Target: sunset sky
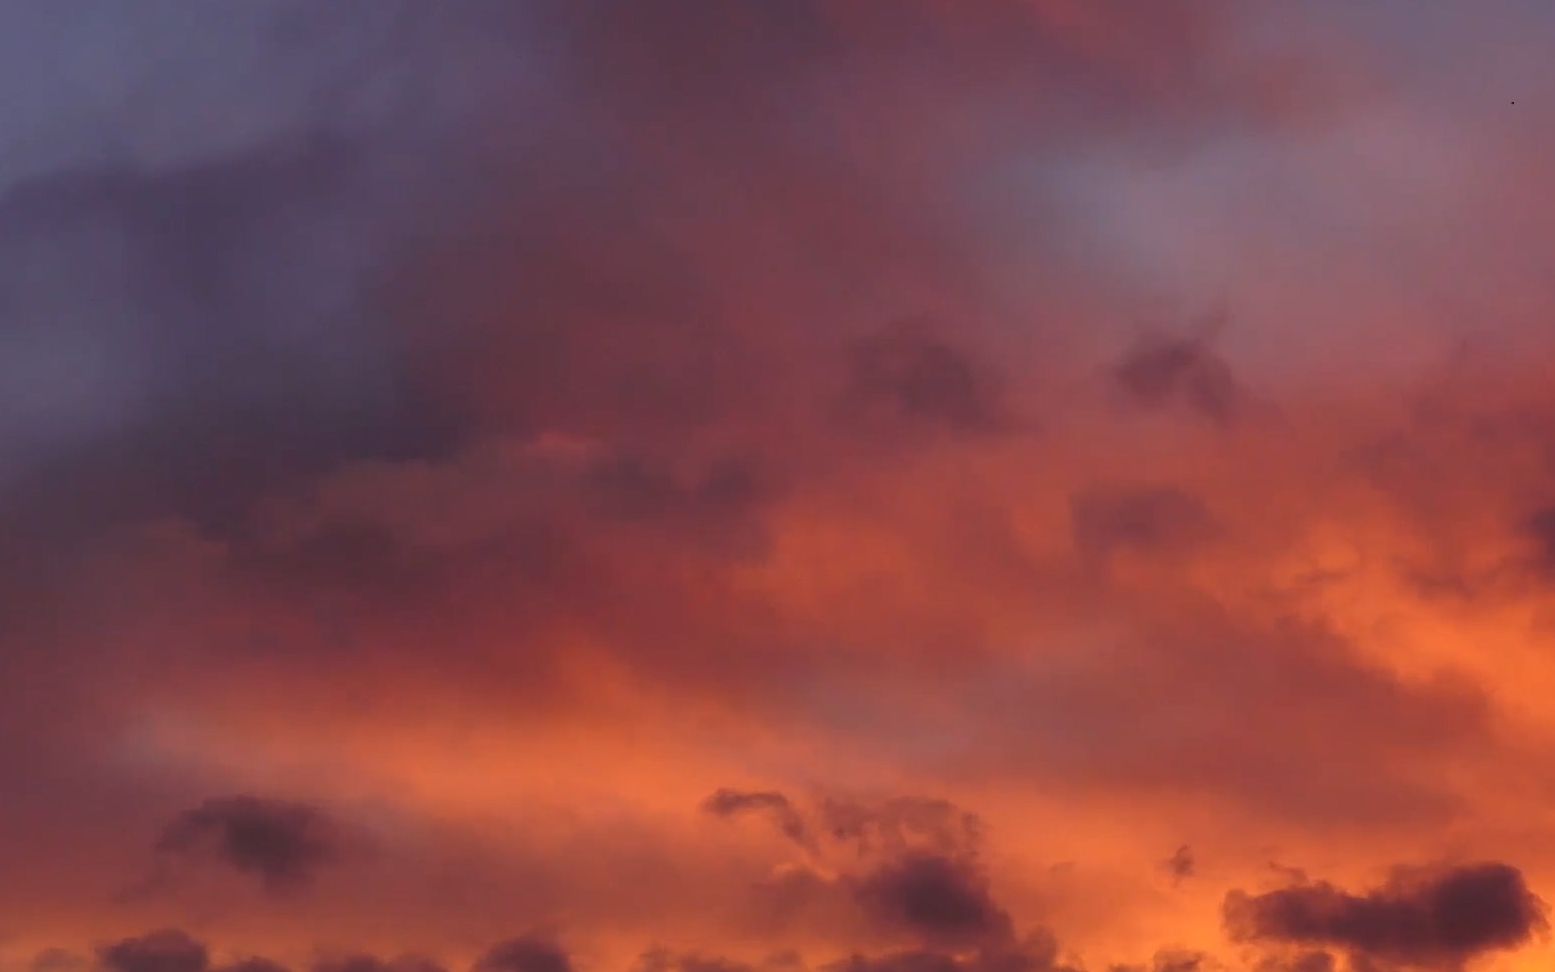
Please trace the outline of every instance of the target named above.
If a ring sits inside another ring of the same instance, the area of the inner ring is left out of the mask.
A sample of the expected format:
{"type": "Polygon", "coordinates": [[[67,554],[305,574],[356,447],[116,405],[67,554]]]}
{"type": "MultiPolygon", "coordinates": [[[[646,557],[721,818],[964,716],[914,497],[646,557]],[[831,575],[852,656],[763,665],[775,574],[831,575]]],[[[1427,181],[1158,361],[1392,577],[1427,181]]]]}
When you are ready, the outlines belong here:
{"type": "Polygon", "coordinates": [[[7,0],[0,16],[0,972],[1544,972],[1555,960],[1546,905],[1555,889],[1555,4],[1523,0],[7,0]]]}

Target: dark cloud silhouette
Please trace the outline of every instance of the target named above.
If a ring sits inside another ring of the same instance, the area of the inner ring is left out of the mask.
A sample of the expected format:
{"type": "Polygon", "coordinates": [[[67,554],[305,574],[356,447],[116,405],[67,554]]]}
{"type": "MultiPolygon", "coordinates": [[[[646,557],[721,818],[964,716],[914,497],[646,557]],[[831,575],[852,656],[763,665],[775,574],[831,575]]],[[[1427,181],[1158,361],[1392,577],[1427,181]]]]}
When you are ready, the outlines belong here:
{"type": "Polygon", "coordinates": [[[914,850],[955,857],[975,856],[982,838],[982,823],[977,816],[946,800],[911,796],[899,796],[883,800],[871,801],[830,797],[823,800],[817,810],[818,823],[833,839],[852,845],[861,854],[902,854],[914,850]]]}
{"type": "Polygon", "coordinates": [[[769,815],[785,836],[802,846],[811,846],[809,829],[804,818],[784,794],[774,791],[743,791],[721,788],[708,797],[701,805],[705,811],[721,817],[729,817],[747,813],[760,813],[769,815]]]}
{"type": "Polygon", "coordinates": [[[913,950],[872,957],[855,955],[827,967],[828,972],[964,972],[966,964],[964,960],[952,953],[933,951],[913,950]]]}
{"type": "Polygon", "coordinates": [[[985,877],[968,861],[920,853],[911,853],[864,876],[855,887],[855,894],[867,913],[889,926],[906,930],[929,942],[968,943],[1009,939],[1013,929],[1009,915],[992,899],[985,877]]]}
{"type": "Polygon", "coordinates": [[[1337,963],[1333,954],[1328,951],[1320,949],[1305,949],[1296,951],[1292,954],[1267,954],[1260,957],[1254,967],[1256,972],[1334,972],[1337,963]]]}
{"type": "Polygon", "coordinates": [[[1540,509],[1525,518],[1522,524],[1522,533],[1532,545],[1534,549],[1534,558],[1538,567],[1546,571],[1555,572],[1555,506],[1540,509]]]}
{"type": "Polygon", "coordinates": [[[1200,951],[1178,948],[1164,948],[1156,952],[1148,965],[1125,964],[1112,966],[1109,972],[1199,972],[1203,969],[1216,967],[1210,955],[1200,951]]]}
{"type": "Polygon", "coordinates": [[[918,852],[955,857],[975,857],[981,838],[981,822],[976,816],[943,799],[903,796],[874,800],[826,796],[803,808],[781,791],[744,791],[726,788],[718,790],[703,802],[704,811],[725,817],[746,813],[764,813],[785,835],[806,850],[819,851],[824,844],[845,848],[857,859],[883,859],[918,852]]]}
{"type": "Polygon", "coordinates": [[[1196,863],[1194,855],[1190,847],[1186,844],[1178,847],[1171,856],[1162,862],[1162,867],[1174,884],[1194,875],[1196,868],[1196,863]]]}
{"type": "Polygon", "coordinates": [[[492,947],[477,960],[474,967],[476,972],[572,972],[573,966],[570,955],[557,942],[541,935],[530,934],[508,940],[492,947]]]}
{"type": "Polygon", "coordinates": [[[900,419],[941,424],[961,431],[992,430],[1005,422],[1005,411],[991,376],[966,353],[935,333],[926,323],[903,321],[856,342],[851,351],[851,371],[846,403],[864,416],[879,419],[900,419]]]}
{"type": "Polygon", "coordinates": [[[370,181],[358,148],[336,138],[300,136],[236,155],[158,171],[111,167],[51,174],[13,185],[0,198],[0,313],[8,323],[0,379],[7,407],[0,428],[0,505],[28,512],[56,543],[135,517],[183,514],[207,523],[228,523],[256,497],[318,473],[343,456],[401,457],[427,454],[447,439],[434,403],[415,393],[412,369],[399,355],[395,336],[376,329],[363,292],[374,251],[370,181]]]}
{"type": "Polygon", "coordinates": [[[269,891],[288,892],[308,882],[322,866],[334,859],[340,849],[337,827],[320,809],[304,804],[241,795],[212,799],[178,816],[165,829],[154,846],[159,854],[187,857],[208,855],[244,873],[258,877],[269,891]]]}
{"type": "Polygon", "coordinates": [[[946,800],[907,796],[876,800],[824,797],[803,809],[781,792],[720,789],[704,801],[703,809],[718,816],[761,813],[835,876],[825,876],[808,866],[791,870],[764,887],[780,911],[811,900],[851,901],[871,923],[894,938],[903,936],[933,946],[988,946],[1013,942],[1013,925],[1009,915],[993,898],[978,856],[982,833],[979,819],[946,800]]]}
{"type": "Polygon", "coordinates": [[[1088,556],[1105,557],[1119,550],[1154,552],[1182,551],[1213,537],[1217,531],[1216,521],[1201,499],[1177,487],[1095,486],[1073,495],[1070,506],[1071,526],[1077,548],[1088,556]]]}
{"type": "Polygon", "coordinates": [[[311,972],[447,972],[446,967],[436,960],[425,956],[410,954],[386,959],[367,953],[349,953],[322,957],[311,965],[311,972]]]}
{"type": "Polygon", "coordinates": [[[209,965],[209,951],[203,943],[176,929],[161,929],[135,938],[125,939],[98,949],[98,959],[105,972],[205,972],[209,965]]]}
{"type": "Polygon", "coordinates": [[[1057,942],[1051,933],[1044,929],[1032,932],[1021,941],[966,950],[913,949],[872,956],[855,954],[841,960],[822,966],[822,972],[1080,972],[1060,959],[1057,942]]]}
{"type": "Polygon", "coordinates": [[[677,953],[661,947],[648,950],[641,955],[634,967],[634,972],[755,972],[757,966],[720,956],[711,956],[698,953],[677,953]]]}
{"type": "Polygon", "coordinates": [[[1141,407],[1153,409],[1171,406],[1183,406],[1215,422],[1223,424],[1233,420],[1244,405],[1244,394],[1230,367],[1203,338],[1149,337],[1139,341],[1125,353],[1112,369],[1112,377],[1127,398],[1141,407]]]}
{"type": "Polygon", "coordinates": [[[1455,968],[1481,953],[1519,946],[1546,928],[1543,903],[1529,890],[1519,869],[1498,862],[1397,872],[1387,884],[1363,894],[1353,894],[1326,882],[1309,882],[1256,895],[1233,890],[1224,901],[1225,924],[1230,935],[1238,941],[1322,945],[1345,949],[1358,959],[1430,967],[1455,968]]]}
{"type": "Polygon", "coordinates": [[[216,968],[215,972],[290,972],[289,967],[285,965],[263,957],[247,957],[216,968]]]}
{"type": "Polygon", "coordinates": [[[1198,972],[1212,961],[1205,952],[1176,948],[1159,950],[1152,958],[1150,969],[1154,972],[1198,972]]]}

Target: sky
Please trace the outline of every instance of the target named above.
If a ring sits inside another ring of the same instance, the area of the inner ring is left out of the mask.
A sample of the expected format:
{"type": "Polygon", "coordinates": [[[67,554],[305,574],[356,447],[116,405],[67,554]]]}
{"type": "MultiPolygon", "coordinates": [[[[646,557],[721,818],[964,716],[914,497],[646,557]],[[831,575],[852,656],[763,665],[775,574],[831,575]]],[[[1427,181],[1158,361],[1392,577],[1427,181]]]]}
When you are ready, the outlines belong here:
{"type": "Polygon", "coordinates": [[[14,0],[0,5],[0,757],[0,972],[1535,972],[1555,956],[1555,391],[1555,8],[1533,0],[1150,0],[14,0]]]}

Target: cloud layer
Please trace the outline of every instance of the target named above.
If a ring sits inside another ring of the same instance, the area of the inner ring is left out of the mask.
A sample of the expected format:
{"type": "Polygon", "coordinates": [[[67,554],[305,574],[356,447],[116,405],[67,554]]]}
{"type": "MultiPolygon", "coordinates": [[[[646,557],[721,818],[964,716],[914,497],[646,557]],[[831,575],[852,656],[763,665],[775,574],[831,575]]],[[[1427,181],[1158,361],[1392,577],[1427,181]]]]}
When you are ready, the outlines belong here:
{"type": "Polygon", "coordinates": [[[1510,0],[1486,14],[1395,3],[858,2],[261,0],[241,6],[39,2],[0,9],[0,247],[0,971],[42,972],[594,972],[1013,972],[1527,968],[1548,960],[1541,897],[1552,883],[1552,521],[1549,243],[1549,12],[1510,0]]]}

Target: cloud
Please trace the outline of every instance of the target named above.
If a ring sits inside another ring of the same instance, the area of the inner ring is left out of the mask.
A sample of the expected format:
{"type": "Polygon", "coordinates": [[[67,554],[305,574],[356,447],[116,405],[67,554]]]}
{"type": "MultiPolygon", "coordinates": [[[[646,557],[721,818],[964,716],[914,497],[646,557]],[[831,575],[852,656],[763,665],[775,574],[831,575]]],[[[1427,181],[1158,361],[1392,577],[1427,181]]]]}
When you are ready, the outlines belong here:
{"type": "Polygon", "coordinates": [[[975,861],[982,839],[982,823],[976,815],[945,799],[912,796],[872,799],[826,795],[802,805],[779,791],[720,789],[703,800],[702,809],[721,818],[754,812],[765,815],[795,844],[835,866],[856,866],[861,863],[898,860],[912,854],[975,861]]]}
{"type": "Polygon", "coordinates": [[[384,959],[369,953],[354,952],[321,957],[311,965],[311,972],[447,972],[446,968],[436,960],[416,954],[404,954],[391,959],[384,959]]]}
{"type": "Polygon", "coordinates": [[[154,846],[159,854],[190,858],[211,857],[237,870],[258,877],[267,890],[279,893],[289,892],[311,881],[319,869],[334,859],[340,850],[337,828],[322,811],[305,804],[241,795],[211,799],[184,813],[167,825],[154,846]]]}
{"type": "Polygon", "coordinates": [[[1483,953],[1520,946],[1547,927],[1543,903],[1528,889],[1520,870],[1500,862],[1398,871],[1385,885],[1357,895],[1325,882],[1304,883],[1256,895],[1234,890],[1224,900],[1224,918],[1229,935],[1240,941],[1332,946],[1348,950],[1353,956],[1412,966],[1454,968],[1483,953]]]}
{"type": "Polygon", "coordinates": [[[704,801],[703,809],[721,817],[750,812],[764,814],[805,853],[804,865],[783,871],[780,878],[765,885],[775,904],[789,908],[806,901],[852,902],[868,925],[894,939],[906,938],[937,947],[993,946],[1013,941],[1013,923],[1007,911],[994,900],[979,857],[982,832],[978,818],[947,800],[908,796],[872,800],[823,796],[801,807],[781,792],[720,789],[704,801]]]}
{"type": "Polygon", "coordinates": [[[1143,972],[1147,969],[1151,972],[1198,972],[1206,968],[1221,968],[1211,955],[1201,951],[1179,948],[1164,948],[1157,951],[1152,957],[1148,966],[1138,965],[1115,965],[1109,972],[1143,972]]]}
{"type": "Polygon", "coordinates": [[[633,972],[756,972],[757,966],[720,956],[711,956],[698,953],[677,953],[659,946],[644,952],[635,964],[633,972]]]}
{"type": "Polygon", "coordinates": [[[1204,338],[1158,336],[1140,339],[1113,366],[1111,377],[1130,402],[1147,409],[1182,407],[1222,426],[1233,421],[1245,407],[1245,394],[1230,367],[1204,338]]]}
{"type": "Polygon", "coordinates": [[[705,811],[721,817],[729,817],[752,812],[770,815],[784,835],[802,847],[813,847],[808,827],[803,817],[783,793],[772,791],[744,791],[722,788],[710,795],[702,804],[705,811]]]}
{"type": "Polygon", "coordinates": [[[276,961],[261,957],[246,957],[218,967],[217,972],[290,972],[289,967],[276,961]]]}
{"type": "Polygon", "coordinates": [[[1523,534],[1533,544],[1535,561],[1543,570],[1555,570],[1555,506],[1538,510],[1526,517],[1523,523],[1523,534]]]}
{"type": "Polygon", "coordinates": [[[1159,600],[1124,596],[1103,601],[1126,613],[1130,623],[1114,637],[1078,638],[1074,646],[1060,646],[978,681],[959,704],[983,730],[955,758],[992,761],[989,772],[1014,772],[1038,759],[1052,777],[1119,787],[1165,799],[1188,788],[1272,818],[1304,821],[1313,826],[1359,826],[1358,813],[1378,822],[1443,820],[1464,796],[1440,782],[1443,762],[1472,761],[1490,742],[1486,721],[1489,703],[1475,682],[1452,668],[1423,679],[1405,679],[1366,658],[1361,647],[1331,631],[1288,616],[1259,621],[1196,598],[1159,600]]]}
{"type": "Polygon", "coordinates": [[[125,939],[98,949],[99,964],[108,972],[206,972],[210,958],[207,947],[184,932],[176,929],[162,929],[134,938],[125,939]]]}
{"type": "Polygon", "coordinates": [[[474,967],[477,972],[573,972],[573,964],[569,953],[549,938],[536,935],[525,935],[494,945],[477,960],[474,967]]]}
{"type": "Polygon", "coordinates": [[[1091,487],[1076,493],[1071,499],[1070,509],[1071,527],[1077,548],[1087,556],[1105,558],[1121,551],[1152,553],[1178,553],[1189,550],[1214,537],[1220,527],[1201,498],[1176,487],[1124,486],[1105,485],[1091,487]]]}
{"type": "Polygon", "coordinates": [[[1174,884],[1178,883],[1194,875],[1196,871],[1196,860],[1190,847],[1185,844],[1178,847],[1161,865],[1174,884]]]}
{"type": "Polygon", "coordinates": [[[845,404],[861,417],[879,422],[892,420],[936,424],[958,431],[992,431],[1007,423],[1006,411],[990,375],[967,355],[920,321],[904,321],[855,342],[850,353],[851,376],[845,404]]]}
{"type": "Polygon", "coordinates": [[[982,838],[982,822],[976,815],[948,800],[913,796],[898,796],[879,800],[826,797],[816,810],[823,827],[836,840],[852,846],[861,855],[899,855],[913,851],[957,857],[976,857],[982,838]]]}
{"type": "Polygon", "coordinates": [[[928,854],[913,853],[885,864],[858,880],[854,891],[865,910],[887,925],[899,927],[931,943],[970,943],[1008,939],[1012,933],[1011,917],[992,899],[985,877],[968,862],[928,854]]]}
{"type": "Polygon", "coordinates": [[[1326,950],[1315,949],[1313,950],[1300,950],[1291,955],[1267,954],[1260,957],[1255,966],[1257,972],[1335,972],[1336,962],[1334,955],[1326,950]]]}
{"type": "MultiPolygon", "coordinates": [[[[210,927],[273,928],[280,941],[356,927],[462,953],[553,907],[616,947],[643,923],[715,955],[765,917],[736,913],[776,839],[726,860],[680,834],[662,807],[692,807],[736,763],[773,774],[761,788],[715,792],[708,813],[757,817],[791,842],[793,887],[835,914],[795,932],[835,948],[912,946],[890,961],[980,969],[1037,958],[1002,944],[1045,900],[1019,865],[991,875],[974,798],[1009,819],[1048,799],[1063,856],[1081,858],[1113,828],[1118,856],[1149,863],[1181,828],[1180,804],[1224,809],[1236,827],[1408,828],[1488,800],[1456,784],[1463,764],[1497,776],[1494,699],[1455,675],[1401,674],[1340,635],[1375,626],[1294,594],[1285,576],[1308,568],[1310,521],[1353,526],[1314,490],[1284,467],[1253,483],[1263,454],[1203,455],[1134,440],[1137,428],[1086,412],[1095,380],[1077,365],[1151,282],[1095,231],[1109,216],[1073,205],[1072,182],[1144,163],[1191,181],[1205,161],[1256,168],[1262,133],[1287,130],[1306,81],[1260,38],[1286,35],[1221,0],[1108,5],[1019,0],[964,4],[486,2],[266,3],[236,12],[125,11],[89,0],[90,16],[0,11],[0,72],[32,94],[0,106],[0,314],[1,693],[0,854],[23,880],[0,903],[18,926],[113,927],[90,888],[135,868],[166,809],[189,807],[156,842],[162,863],[213,864],[282,893],[326,875],[358,893],[269,902],[198,901],[210,927]],[[360,795],[437,830],[410,864],[356,865],[322,810],[360,795]],[[1070,561],[1082,556],[1194,554],[1193,566],[1114,592],[1070,561]],[[1280,537],[1251,552],[1218,524],[1265,500],[1280,537]],[[908,781],[959,801],[841,798],[908,781]],[[318,803],[199,799],[265,785],[318,803]],[[1008,435],[1038,415],[1043,437],[1008,435]],[[1192,489],[1165,484],[1196,463],[1192,489]]],[[[1129,348],[1108,379],[1131,404],[1249,428],[1259,356],[1232,365],[1211,341],[1165,337],[1129,348]]],[[[1110,920],[1132,928],[1149,864],[1123,878],[1110,920]]],[[[1323,469],[1338,431],[1290,447],[1290,465],[1323,469]]],[[[1014,852],[1046,846],[1041,813],[1001,836],[1014,852]]],[[[508,964],[553,963],[538,944],[508,964]]],[[[176,895],[125,907],[175,909],[176,895]]]]}
{"type": "Polygon", "coordinates": [[[821,967],[823,972],[1080,972],[1076,967],[1060,960],[1057,943],[1049,931],[1040,930],[1030,934],[1023,940],[969,950],[912,949],[871,956],[856,954],[821,967]]]}
{"type": "Polygon", "coordinates": [[[6,290],[9,327],[0,343],[0,390],[7,418],[0,419],[0,501],[27,525],[15,535],[24,555],[51,561],[127,522],[176,515],[215,527],[231,526],[261,495],[293,487],[347,456],[424,454],[448,440],[434,403],[419,397],[393,337],[375,329],[363,289],[380,244],[367,242],[377,228],[361,147],[325,134],[258,146],[247,152],[161,172],[110,166],[48,174],[13,186],[0,197],[0,285],[6,290]]]}

